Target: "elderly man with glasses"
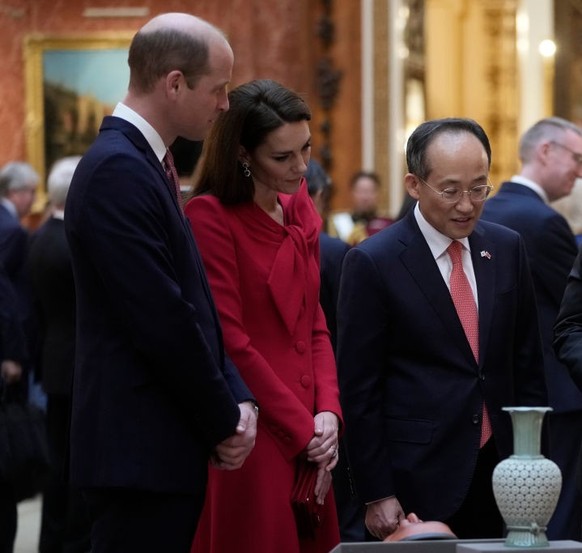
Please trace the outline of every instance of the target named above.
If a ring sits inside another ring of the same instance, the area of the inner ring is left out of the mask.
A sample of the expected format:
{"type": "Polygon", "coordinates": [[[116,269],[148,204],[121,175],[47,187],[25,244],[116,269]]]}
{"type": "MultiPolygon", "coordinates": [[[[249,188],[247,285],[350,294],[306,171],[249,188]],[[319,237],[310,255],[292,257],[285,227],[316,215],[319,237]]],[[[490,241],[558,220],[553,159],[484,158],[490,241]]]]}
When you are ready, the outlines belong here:
{"type": "Polygon", "coordinates": [[[580,540],[582,536],[582,495],[576,485],[576,463],[582,438],[582,393],[575,385],[565,364],[559,361],[553,349],[554,326],[569,274],[577,253],[575,237],[565,218],[551,206],[551,202],[568,195],[572,192],[576,179],[582,177],[582,130],[572,122],[556,117],[550,117],[538,121],[523,134],[519,143],[520,172],[502,185],[496,195],[484,204],[483,219],[504,225],[518,232],[525,243],[536,294],[543,345],[549,404],[553,409],[549,416],[549,423],[552,460],[560,467],[563,479],[562,490],[556,510],[548,526],[548,538],[555,540],[580,540]]]}
{"type": "Polygon", "coordinates": [[[504,527],[492,493],[491,476],[496,463],[513,452],[511,420],[501,407],[511,405],[545,405],[547,401],[542,349],[533,287],[523,241],[517,233],[501,226],[479,221],[484,203],[492,188],[488,180],[492,154],[486,133],[474,120],[450,118],[424,122],[412,133],[407,144],[408,172],[404,179],[408,192],[417,202],[415,207],[401,220],[348,251],[344,262],[338,304],[338,367],[349,457],[359,500],[366,505],[366,526],[378,540],[394,533],[409,511],[423,519],[444,521],[459,538],[502,538],[504,527]]]}

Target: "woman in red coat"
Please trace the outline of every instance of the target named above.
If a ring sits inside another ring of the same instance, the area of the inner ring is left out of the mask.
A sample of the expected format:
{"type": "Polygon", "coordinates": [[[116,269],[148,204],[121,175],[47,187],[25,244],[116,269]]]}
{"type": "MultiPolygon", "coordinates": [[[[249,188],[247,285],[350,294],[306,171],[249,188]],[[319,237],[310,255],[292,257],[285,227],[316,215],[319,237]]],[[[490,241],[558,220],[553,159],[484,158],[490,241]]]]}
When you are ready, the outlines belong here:
{"type": "Polygon", "coordinates": [[[319,232],[322,223],[309,197],[303,177],[310,154],[309,108],[298,95],[275,82],[262,80],[244,84],[229,93],[230,110],[220,115],[205,143],[196,178],[194,196],[184,208],[201,251],[222,324],[226,349],[261,407],[255,448],[241,469],[234,471],[220,470],[220,466],[211,467],[205,507],[192,549],[193,553],[262,553],[329,552],[340,540],[331,484],[331,470],[337,462],[338,429],[341,419],[336,369],[324,316],[319,304],[319,232]],[[318,503],[323,503],[321,524],[312,538],[299,536],[290,498],[299,465],[306,462],[318,467],[316,493],[318,503]]]}

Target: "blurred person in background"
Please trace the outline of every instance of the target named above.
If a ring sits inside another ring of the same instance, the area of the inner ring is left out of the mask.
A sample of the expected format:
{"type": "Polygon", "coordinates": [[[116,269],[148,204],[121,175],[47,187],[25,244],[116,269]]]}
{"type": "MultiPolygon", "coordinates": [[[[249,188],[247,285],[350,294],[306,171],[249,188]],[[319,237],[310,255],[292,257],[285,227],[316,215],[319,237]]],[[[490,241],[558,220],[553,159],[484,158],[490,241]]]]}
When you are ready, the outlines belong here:
{"type": "Polygon", "coordinates": [[[535,290],[544,352],[544,365],[548,390],[548,405],[554,410],[547,415],[552,459],[560,468],[563,481],[559,500],[547,530],[548,540],[580,540],[582,536],[582,495],[575,485],[579,446],[582,441],[582,393],[573,382],[566,365],[559,360],[553,349],[554,327],[566,286],[577,252],[575,237],[566,219],[552,207],[551,202],[569,196],[576,180],[582,176],[582,129],[573,123],[558,117],[540,119],[523,133],[519,143],[520,172],[502,184],[498,192],[485,202],[482,219],[503,225],[518,232],[524,240],[535,290]]]}
{"type": "Polygon", "coordinates": [[[64,224],[64,209],[69,186],[81,156],[61,158],[53,165],[47,180],[49,207],[48,218],[32,236],[28,257],[28,268],[38,329],[38,340],[37,365],[43,390],[47,396],[46,415],[47,434],[51,459],[51,469],[43,494],[39,553],[87,553],[90,549],[90,523],[86,506],[80,491],[67,484],[65,474],[70,418],[72,382],[75,347],[75,311],[76,307],[74,283],[70,252],[66,238],[64,224]]]}
{"type": "MultiPolygon", "coordinates": [[[[29,284],[26,277],[26,262],[29,234],[21,222],[30,212],[35,199],[36,191],[40,181],[39,175],[30,164],[20,161],[6,163],[0,170],[0,281],[3,317],[2,363],[0,369],[0,375],[4,384],[16,390],[20,396],[26,397],[28,393],[28,375],[30,374],[31,308],[29,284]]],[[[17,502],[10,484],[0,479],[0,553],[12,553],[17,526],[17,502]]]]}
{"type": "Polygon", "coordinates": [[[351,177],[349,186],[352,204],[352,209],[350,213],[342,212],[334,214],[332,221],[334,230],[341,239],[351,245],[355,245],[390,225],[393,221],[389,218],[380,215],[379,210],[381,183],[377,173],[369,171],[358,171],[351,177]]]}

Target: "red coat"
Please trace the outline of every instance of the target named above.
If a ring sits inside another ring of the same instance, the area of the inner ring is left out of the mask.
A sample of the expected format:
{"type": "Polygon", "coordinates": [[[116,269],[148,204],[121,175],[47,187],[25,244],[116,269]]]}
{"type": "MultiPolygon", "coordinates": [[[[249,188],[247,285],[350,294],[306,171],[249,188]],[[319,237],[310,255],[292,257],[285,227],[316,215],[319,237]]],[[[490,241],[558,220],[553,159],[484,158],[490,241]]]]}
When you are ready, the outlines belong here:
{"type": "Polygon", "coordinates": [[[319,303],[319,236],[320,220],[303,184],[294,196],[280,195],[286,224],[282,227],[254,203],[225,207],[212,195],[193,198],[185,208],[204,262],[222,323],[226,350],[259,403],[261,408],[255,448],[240,470],[229,472],[211,468],[205,506],[192,551],[196,553],[225,553],[233,551],[261,553],[329,552],[340,540],[332,492],[326,497],[324,523],[315,542],[299,543],[290,501],[297,457],[304,450],[314,433],[314,414],[323,411],[332,411],[341,417],[336,368],[324,316],[319,303]]]}

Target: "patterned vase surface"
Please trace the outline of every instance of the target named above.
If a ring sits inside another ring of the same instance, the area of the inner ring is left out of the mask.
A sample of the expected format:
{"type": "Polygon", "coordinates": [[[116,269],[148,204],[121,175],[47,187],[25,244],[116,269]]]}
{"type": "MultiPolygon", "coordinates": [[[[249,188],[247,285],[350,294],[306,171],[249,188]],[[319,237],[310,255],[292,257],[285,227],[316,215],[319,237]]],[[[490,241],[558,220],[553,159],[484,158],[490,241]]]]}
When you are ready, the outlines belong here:
{"type": "Polygon", "coordinates": [[[547,407],[506,407],[502,409],[509,412],[512,420],[514,439],[514,454],[502,461],[495,468],[492,479],[494,495],[499,509],[508,529],[505,545],[513,547],[539,547],[550,546],[546,534],[546,527],[555,509],[561,489],[562,479],[560,470],[556,464],[542,455],[540,445],[542,423],[545,413],[553,409],[547,407]]]}

